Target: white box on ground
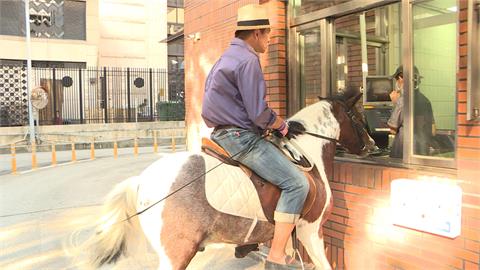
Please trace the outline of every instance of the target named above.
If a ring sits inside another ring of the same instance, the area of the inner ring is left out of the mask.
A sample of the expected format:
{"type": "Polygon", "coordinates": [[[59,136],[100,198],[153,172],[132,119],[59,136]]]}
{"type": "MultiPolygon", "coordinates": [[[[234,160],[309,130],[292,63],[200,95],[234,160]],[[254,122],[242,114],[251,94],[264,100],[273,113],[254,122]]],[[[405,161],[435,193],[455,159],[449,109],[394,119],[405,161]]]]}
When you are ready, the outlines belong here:
{"type": "Polygon", "coordinates": [[[396,179],[391,182],[391,211],[393,220],[393,224],[447,237],[454,238],[460,235],[461,231],[461,221],[462,191],[460,187],[446,181],[440,181],[436,179],[428,180],[396,179]]]}

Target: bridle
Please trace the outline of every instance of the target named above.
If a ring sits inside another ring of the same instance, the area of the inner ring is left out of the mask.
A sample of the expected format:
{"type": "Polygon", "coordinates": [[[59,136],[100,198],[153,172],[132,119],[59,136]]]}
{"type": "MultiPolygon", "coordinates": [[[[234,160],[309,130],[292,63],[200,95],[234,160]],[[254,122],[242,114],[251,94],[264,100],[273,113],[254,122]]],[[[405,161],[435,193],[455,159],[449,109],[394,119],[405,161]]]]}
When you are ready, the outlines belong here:
{"type": "MultiPolygon", "coordinates": [[[[366,147],[365,141],[364,143],[363,138],[364,137],[366,132],[364,128],[365,124],[360,120],[358,119],[352,109],[354,105],[351,107],[347,106],[347,105],[344,101],[338,100],[337,100],[342,106],[345,110],[347,115],[351,121],[352,126],[359,141],[363,144],[361,148],[362,148],[363,151],[366,147]]],[[[329,137],[315,133],[306,131],[303,131],[302,134],[304,134],[318,138],[327,140],[332,142],[339,143],[339,140],[329,137]]]]}
{"type": "Polygon", "coordinates": [[[366,145],[363,139],[366,134],[365,125],[363,121],[358,119],[353,110],[354,105],[350,106],[350,107],[343,101],[339,101],[339,102],[345,110],[347,115],[351,121],[351,123],[353,130],[354,130],[357,137],[362,144],[362,150],[366,149],[366,145]]]}

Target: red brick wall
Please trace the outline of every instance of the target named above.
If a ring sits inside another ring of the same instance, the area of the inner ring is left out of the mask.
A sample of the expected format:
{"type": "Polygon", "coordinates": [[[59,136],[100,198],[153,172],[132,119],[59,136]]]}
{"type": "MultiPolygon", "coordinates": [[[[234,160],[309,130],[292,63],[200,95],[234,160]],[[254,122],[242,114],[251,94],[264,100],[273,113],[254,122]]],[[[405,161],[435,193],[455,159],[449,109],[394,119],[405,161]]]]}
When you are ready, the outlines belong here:
{"type": "MultiPolygon", "coordinates": [[[[185,0],[185,81],[186,103],[187,141],[189,149],[199,149],[199,133],[201,133],[203,122],[200,115],[203,96],[205,79],[214,63],[228,46],[234,35],[238,7],[252,3],[259,3],[258,0],[227,0],[223,1],[185,0]],[[200,40],[195,41],[187,36],[199,32],[201,36],[200,40]]],[[[270,22],[272,26],[271,38],[268,53],[261,55],[261,62],[267,83],[267,99],[270,106],[283,116],[287,115],[286,108],[287,99],[286,80],[287,76],[286,57],[286,30],[286,10],[285,3],[275,0],[269,1],[260,1],[263,5],[268,6],[270,22]]]]}
{"type": "MultiPolygon", "coordinates": [[[[464,170],[469,171],[479,172],[480,168],[480,121],[466,121],[467,97],[467,44],[468,40],[467,25],[467,1],[460,1],[460,6],[459,41],[459,65],[457,87],[457,96],[458,104],[457,109],[458,113],[457,122],[458,138],[457,145],[458,169],[463,172],[464,170]]],[[[477,91],[479,89],[473,89],[477,91]]]]}
{"type": "Polygon", "coordinates": [[[478,195],[478,185],[473,178],[467,179],[459,178],[456,170],[426,169],[417,170],[399,169],[377,166],[370,166],[345,162],[336,162],[334,166],[334,177],[330,184],[333,192],[334,206],[332,215],[324,227],[324,232],[328,257],[331,263],[339,269],[466,269],[479,269],[480,231],[480,199],[478,195]],[[448,177],[457,183],[463,190],[462,225],[462,232],[460,236],[453,240],[409,229],[393,226],[389,221],[389,215],[394,215],[389,210],[390,184],[392,180],[402,178],[414,179],[420,176],[435,176],[448,177]]]}

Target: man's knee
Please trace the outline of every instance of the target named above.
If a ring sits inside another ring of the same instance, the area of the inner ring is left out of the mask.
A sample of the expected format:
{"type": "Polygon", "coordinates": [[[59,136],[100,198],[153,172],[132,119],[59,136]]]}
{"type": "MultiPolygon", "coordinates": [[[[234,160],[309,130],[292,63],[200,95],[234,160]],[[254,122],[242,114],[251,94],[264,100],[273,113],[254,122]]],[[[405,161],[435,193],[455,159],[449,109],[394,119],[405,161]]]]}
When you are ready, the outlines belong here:
{"type": "Polygon", "coordinates": [[[304,175],[302,178],[297,180],[296,191],[297,189],[298,195],[299,197],[303,197],[306,198],[308,194],[309,190],[309,184],[307,179],[304,175]]]}

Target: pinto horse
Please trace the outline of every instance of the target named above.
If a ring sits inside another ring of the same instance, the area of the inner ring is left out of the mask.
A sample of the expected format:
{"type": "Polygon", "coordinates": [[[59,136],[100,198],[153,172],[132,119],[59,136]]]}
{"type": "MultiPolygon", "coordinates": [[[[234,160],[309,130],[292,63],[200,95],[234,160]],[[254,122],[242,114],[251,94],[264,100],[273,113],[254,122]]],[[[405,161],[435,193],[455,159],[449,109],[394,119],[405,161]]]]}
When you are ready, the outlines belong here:
{"type": "MultiPolygon", "coordinates": [[[[209,175],[206,164],[219,161],[204,153],[181,152],[168,155],[153,163],[138,176],[132,177],[117,185],[107,197],[102,218],[95,233],[88,242],[92,266],[98,267],[106,263],[113,263],[134,244],[128,235],[141,230],[152,247],[158,255],[159,263],[158,269],[185,269],[197,252],[209,244],[218,243],[228,243],[240,245],[262,243],[273,239],[274,225],[262,219],[253,226],[252,219],[224,213],[217,210],[207,200],[206,185],[209,175]],[[148,211],[137,214],[148,207],[148,211]],[[200,176],[194,181],[195,176],[200,176]]],[[[332,205],[332,195],[328,180],[333,176],[333,161],[337,142],[353,154],[363,154],[373,141],[365,130],[361,115],[354,106],[362,94],[358,92],[347,92],[340,95],[324,99],[301,110],[289,119],[302,123],[307,132],[290,139],[308,155],[315,165],[317,177],[315,181],[318,203],[312,211],[319,213],[317,219],[308,221],[301,218],[297,225],[297,236],[307,251],[317,269],[332,269],[325,255],[322,225],[328,218],[332,205]],[[335,139],[330,141],[310,134],[319,134],[335,139]]],[[[234,168],[222,163],[228,171],[234,168]]],[[[223,177],[217,173],[214,177],[223,177]]]]}

